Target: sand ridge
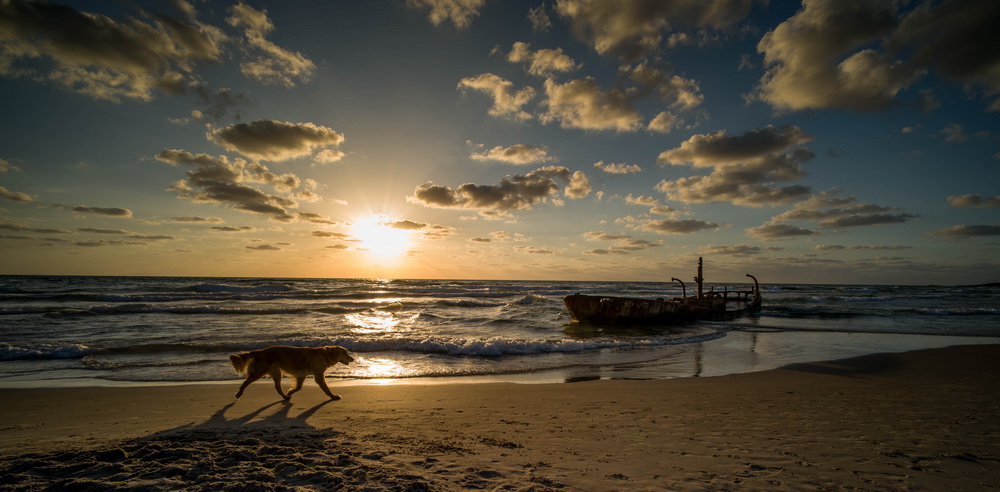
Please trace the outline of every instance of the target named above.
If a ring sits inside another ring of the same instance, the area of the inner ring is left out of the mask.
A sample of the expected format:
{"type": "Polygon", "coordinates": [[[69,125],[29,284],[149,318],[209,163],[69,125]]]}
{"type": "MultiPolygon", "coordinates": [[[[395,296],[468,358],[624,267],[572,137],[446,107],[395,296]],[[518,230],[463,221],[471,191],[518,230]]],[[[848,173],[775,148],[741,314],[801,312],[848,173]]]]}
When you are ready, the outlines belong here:
{"type": "Polygon", "coordinates": [[[267,380],[251,386],[240,401],[231,400],[237,384],[123,388],[4,390],[6,408],[0,411],[0,489],[25,490],[44,488],[178,490],[452,490],[475,489],[528,490],[896,490],[987,489],[1000,486],[1000,361],[1000,346],[970,346],[895,354],[879,354],[841,361],[794,365],[778,370],[729,376],[658,381],[596,381],[567,384],[338,385],[342,401],[329,401],[311,382],[288,403],[280,400],[267,380]]]}

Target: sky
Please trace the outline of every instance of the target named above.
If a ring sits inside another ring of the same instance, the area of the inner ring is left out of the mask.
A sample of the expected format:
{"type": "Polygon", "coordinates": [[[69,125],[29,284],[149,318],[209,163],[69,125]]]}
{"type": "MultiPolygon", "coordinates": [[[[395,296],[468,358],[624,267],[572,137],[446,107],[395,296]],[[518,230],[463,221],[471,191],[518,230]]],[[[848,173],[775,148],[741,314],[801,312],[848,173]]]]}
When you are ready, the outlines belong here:
{"type": "Polygon", "coordinates": [[[706,281],[743,282],[751,272],[764,283],[973,284],[1000,281],[1000,2],[969,0],[864,1],[642,0],[491,0],[245,1],[44,2],[0,0],[0,274],[662,281],[693,276],[698,257],[704,257],[706,281]]]}

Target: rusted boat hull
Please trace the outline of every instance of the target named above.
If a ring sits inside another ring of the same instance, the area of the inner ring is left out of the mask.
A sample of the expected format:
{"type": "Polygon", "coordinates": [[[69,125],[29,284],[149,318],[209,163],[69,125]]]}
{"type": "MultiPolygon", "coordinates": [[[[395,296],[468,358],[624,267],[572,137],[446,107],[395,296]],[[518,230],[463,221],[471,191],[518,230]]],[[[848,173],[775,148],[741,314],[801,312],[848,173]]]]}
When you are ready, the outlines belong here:
{"type": "Polygon", "coordinates": [[[762,304],[759,295],[751,299],[734,301],[721,298],[651,299],[616,297],[576,294],[564,297],[565,306],[575,321],[595,323],[652,322],[670,324],[701,320],[725,321],[759,313],[762,304]]]}
{"type": "Polygon", "coordinates": [[[754,289],[747,291],[741,291],[703,292],[703,260],[699,257],[696,281],[697,286],[696,297],[687,297],[684,283],[675,277],[671,280],[681,283],[682,297],[671,299],[650,299],[577,294],[564,297],[564,304],[575,321],[597,323],[656,323],[665,324],[680,323],[698,320],[725,321],[759,313],[761,308],[761,298],[759,284],[753,275],[747,274],[754,282],[754,289]]]}

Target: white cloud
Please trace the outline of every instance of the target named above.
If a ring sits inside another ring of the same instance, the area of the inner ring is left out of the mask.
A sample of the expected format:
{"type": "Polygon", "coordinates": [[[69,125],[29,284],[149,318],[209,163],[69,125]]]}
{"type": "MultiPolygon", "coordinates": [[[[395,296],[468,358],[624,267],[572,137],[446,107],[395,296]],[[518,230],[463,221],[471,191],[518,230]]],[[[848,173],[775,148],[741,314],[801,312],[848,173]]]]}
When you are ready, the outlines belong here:
{"type": "Polygon", "coordinates": [[[558,72],[570,72],[581,68],[573,60],[560,49],[542,49],[531,52],[529,43],[515,42],[507,58],[509,62],[528,64],[528,74],[546,77],[551,76],[558,72]]]}
{"type": "Polygon", "coordinates": [[[492,160],[517,165],[523,165],[554,161],[555,157],[548,155],[548,151],[545,147],[522,144],[517,144],[507,147],[497,146],[484,152],[475,153],[471,154],[470,158],[481,161],[492,160]]]}
{"type": "Polygon", "coordinates": [[[433,25],[437,26],[446,21],[450,21],[458,29],[464,29],[469,27],[473,19],[479,15],[480,11],[485,4],[485,0],[406,0],[407,6],[417,9],[429,10],[429,18],[433,25]]]}
{"type": "Polygon", "coordinates": [[[243,28],[244,52],[250,58],[241,63],[241,70],[247,77],[267,85],[277,84],[290,88],[295,86],[295,81],[306,82],[310,80],[315,69],[314,63],[300,53],[287,50],[272,43],[266,37],[275,27],[268,17],[266,10],[256,10],[242,2],[231,7],[231,15],[226,21],[233,27],[243,28]]]}
{"type": "Polygon", "coordinates": [[[529,86],[519,90],[514,90],[513,83],[494,74],[485,73],[475,77],[462,79],[458,84],[458,88],[478,91],[491,96],[493,100],[493,104],[489,111],[489,115],[516,120],[526,120],[531,118],[530,114],[522,110],[523,106],[527,104],[535,95],[535,90],[529,86]]]}

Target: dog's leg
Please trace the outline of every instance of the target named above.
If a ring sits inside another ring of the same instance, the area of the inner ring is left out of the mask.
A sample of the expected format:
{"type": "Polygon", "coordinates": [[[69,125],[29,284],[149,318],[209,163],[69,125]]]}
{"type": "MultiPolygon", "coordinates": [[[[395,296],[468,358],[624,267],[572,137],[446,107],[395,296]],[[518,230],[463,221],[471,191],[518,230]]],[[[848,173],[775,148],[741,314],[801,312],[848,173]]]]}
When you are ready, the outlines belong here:
{"type": "Polygon", "coordinates": [[[305,380],[305,376],[297,376],[296,379],[296,384],[294,388],[290,390],[287,395],[289,399],[292,395],[292,394],[302,389],[305,380]]]}
{"type": "Polygon", "coordinates": [[[325,393],[329,396],[331,400],[339,400],[342,398],[338,395],[333,394],[327,385],[325,379],[324,371],[319,371],[313,375],[316,381],[316,382],[325,393]]]}
{"type": "Polygon", "coordinates": [[[275,366],[269,371],[269,375],[271,376],[274,381],[275,388],[279,395],[284,399],[289,401],[290,395],[285,394],[282,390],[281,386],[282,374],[281,370],[275,366]]]}
{"type": "Polygon", "coordinates": [[[245,390],[250,384],[264,376],[264,373],[257,374],[252,372],[248,372],[248,375],[245,381],[243,382],[238,391],[235,395],[235,398],[238,399],[242,396],[245,390]]]}

